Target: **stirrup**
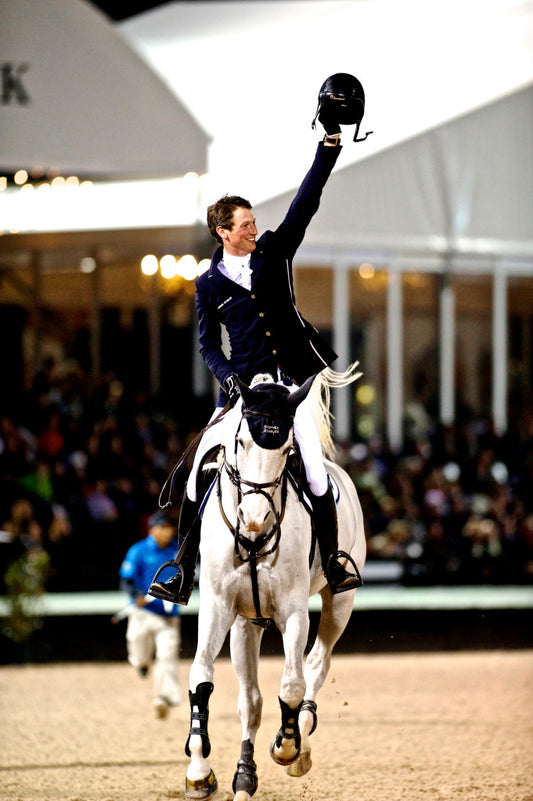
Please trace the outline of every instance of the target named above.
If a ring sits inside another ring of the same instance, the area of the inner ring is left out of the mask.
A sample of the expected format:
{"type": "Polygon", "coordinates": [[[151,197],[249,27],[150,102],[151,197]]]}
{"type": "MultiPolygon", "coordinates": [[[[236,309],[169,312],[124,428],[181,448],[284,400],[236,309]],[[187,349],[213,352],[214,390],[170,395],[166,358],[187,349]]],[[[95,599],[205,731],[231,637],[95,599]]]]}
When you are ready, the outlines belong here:
{"type": "Polygon", "coordinates": [[[329,557],[326,573],[326,577],[332,594],[336,594],[358,588],[362,586],[363,582],[361,575],[353,558],[346,551],[338,550],[329,557]],[[344,566],[339,563],[339,558],[345,558],[354,568],[355,574],[349,573],[344,566]],[[338,578],[331,576],[331,565],[336,563],[338,574],[338,578]]]}
{"type": "Polygon", "coordinates": [[[165,563],[158,569],[148,590],[148,594],[163,601],[168,601],[176,604],[187,605],[192,591],[192,582],[189,588],[186,586],[184,568],[174,560],[170,560],[165,563]],[[177,573],[164,582],[157,581],[158,576],[166,567],[176,567],[177,573]]]}

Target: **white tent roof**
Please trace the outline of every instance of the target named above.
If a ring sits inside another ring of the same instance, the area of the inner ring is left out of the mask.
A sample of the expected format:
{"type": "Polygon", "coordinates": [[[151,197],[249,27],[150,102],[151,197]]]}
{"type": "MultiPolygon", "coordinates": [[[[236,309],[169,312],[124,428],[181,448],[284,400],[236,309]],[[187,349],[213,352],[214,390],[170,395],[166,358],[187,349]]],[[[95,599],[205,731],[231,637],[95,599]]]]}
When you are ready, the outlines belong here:
{"type": "MultiPolygon", "coordinates": [[[[138,175],[150,171],[138,159],[168,164],[168,158],[180,158],[198,172],[187,149],[205,145],[205,134],[182,134],[179,125],[189,113],[187,130],[205,131],[211,142],[208,153],[209,174],[198,186],[196,207],[187,203],[187,225],[204,219],[206,205],[224,192],[243,194],[256,205],[297,187],[309,164],[319,133],[311,129],[319,87],[327,75],[343,70],[357,75],[365,87],[367,103],[361,131],[375,130],[365,143],[353,144],[348,129],[337,168],[340,183],[350,180],[344,171],[359,164],[362,174],[379,172],[377,158],[397,163],[397,193],[407,195],[432,181],[435,192],[456,179],[452,159],[477,158],[479,151],[456,137],[457,155],[437,137],[419,138],[423,134],[511,96],[533,83],[533,0],[358,0],[239,0],[170,2],[112,27],[80,0],[50,0],[40,5],[27,0],[7,0],[9,8],[25,9],[39,35],[57,60],[52,74],[60,85],[71,88],[75,110],[83,123],[72,123],[80,153],[90,159],[98,153],[102,164],[119,167],[127,150],[137,158],[138,175]],[[124,79],[123,73],[111,64],[101,70],[99,64],[109,49],[141,64],[132,47],[164,81],[145,74],[137,87],[118,88],[109,78],[124,79]],[[81,12],[76,26],[84,55],[93,48],[94,75],[78,66],[66,34],[57,39],[49,15],[61,7],[60,30],[71,21],[71,8],[81,12]],[[161,91],[173,100],[178,119],[160,118],[152,114],[161,91]],[[393,152],[394,145],[418,164],[418,183],[393,152]],[[93,111],[99,114],[100,136],[86,135],[93,111]],[[442,154],[446,153],[447,172],[438,176],[442,154]],[[127,134],[132,135],[133,148],[126,148],[127,134]],[[123,136],[115,130],[118,125],[128,129],[123,136]],[[143,124],[135,124],[137,112],[142,115],[143,124]],[[413,151],[425,143],[425,153],[413,151]]],[[[355,206],[343,200],[352,196],[352,188],[342,186],[343,203],[331,207],[346,223],[341,238],[354,243],[354,213],[359,221],[369,218],[367,227],[358,226],[356,235],[386,245],[387,237],[400,238],[442,237],[444,228],[454,233],[450,216],[445,225],[436,207],[402,208],[402,214],[416,216],[416,225],[402,218],[387,176],[367,178],[366,201],[360,193],[355,206]]],[[[178,202],[164,202],[164,215],[155,203],[143,203],[144,186],[127,189],[131,204],[118,204],[131,225],[179,225],[178,202]]],[[[38,117],[43,128],[63,143],[66,108],[58,91],[38,117]]],[[[38,198],[32,198],[35,214],[28,225],[18,219],[16,189],[4,197],[4,217],[16,218],[5,229],[44,230],[38,198]]],[[[461,184],[461,198],[471,203],[468,235],[512,239],[518,219],[513,216],[506,234],[485,226],[482,235],[474,231],[472,219],[479,219],[480,194],[472,198],[461,184]]],[[[0,44],[10,60],[26,61],[28,31],[14,37],[0,24],[0,44]]],[[[113,193],[97,206],[111,228],[124,226],[116,217],[117,204],[113,193]]],[[[79,212],[69,228],[90,226],[91,215],[79,204],[79,212]]],[[[484,166],[510,141],[508,131],[500,142],[488,141],[490,155],[484,166]]],[[[40,135],[38,123],[27,128],[20,122],[20,141],[32,142],[25,134],[40,135]]],[[[59,211],[50,226],[55,231],[65,225],[65,214],[59,211]]],[[[523,128],[521,147],[526,148],[531,129],[530,120],[523,128]]],[[[7,153],[2,127],[4,112],[0,118],[0,156],[7,153]]],[[[25,121],[28,109],[2,107],[25,121]]],[[[510,175],[502,179],[509,195],[514,195],[510,175]]],[[[479,178],[475,191],[491,181],[491,171],[483,183],[479,178]]],[[[457,186],[445,202],[456,201],[457,186]]],[[[322,231],[326,240],[335,227],[322,231]]],[[[503,207],[495,201],[493,216],[503,207]]],[[[518,169],[517,180],[524,180],[524,171],[518,169]]],[[[494,198],[491,185],[484,198],[494,198]]]]}
{"type": "MultiPolygon", "coordinates": [[[[533,85],[395,146],[364,161],[344,167],[332,176],[325,190],[322,206],[308,230],[299,258],[336,257],[368,251],[387,254],[448,253],[478,257],[485,262],[493,255],[525,264],[530,273],[533,267],[533,85]]],[[[293,190],[255,207],[260,228],[276,226],[284,216],[294,194],[293,190]]]]}
{"type": "Polygon", "coordinates": [[[2,83],[0,101],[0,173],[13,172],[21,168],[51,170],[64,176],[73,175],[97,178],[175,176],[191,171],[204,172],[206,165],[207,136],[199,124],[164,83],[122,38],[106,17],[82,0],[2,0],[0,15],[0,51],[2,83]]]}
{"type": "Polygon", "coordinates": [[[297,185],[308,165],[310,151],[318,135],[311,128],[319,87],[328,75],[342,71],[357,75],[366,91],[366,111],[361,130],[375,130],[367,142],[345,148],[339,167],[356,162],[533,83],[533,0],[301,0],[235,0],[231,2],[171,2],[119,24],[117,29],[163,78],[212,138],[209,165],[213,198],[225,192],[242,194],[257,203],[297,185]]]}

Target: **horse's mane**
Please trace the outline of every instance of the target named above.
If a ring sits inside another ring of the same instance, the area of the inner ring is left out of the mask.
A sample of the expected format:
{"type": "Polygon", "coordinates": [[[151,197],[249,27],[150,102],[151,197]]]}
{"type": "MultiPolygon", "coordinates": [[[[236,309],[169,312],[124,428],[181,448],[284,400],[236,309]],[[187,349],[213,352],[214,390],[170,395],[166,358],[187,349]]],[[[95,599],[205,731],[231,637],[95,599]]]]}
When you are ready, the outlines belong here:
{"type": "MultiPolygon", "coordinates": [[[[363,374],[358,371],[359,362],[354,362],[343,372],[337,372],[328,367],[319,373],[313,383],[309,396],[312,406],[313,413],[318,429],[323,454],[326,458],[334,459],[336,451],[332,433],[332,425],[333,415],[330,408],[331,394],[331,388],[344,387],[357,380],[363,374]]],[[[267,373],[256,375],[251,383],[252,388],[262,384],[274,383],[273,377],[267,373]]]]}

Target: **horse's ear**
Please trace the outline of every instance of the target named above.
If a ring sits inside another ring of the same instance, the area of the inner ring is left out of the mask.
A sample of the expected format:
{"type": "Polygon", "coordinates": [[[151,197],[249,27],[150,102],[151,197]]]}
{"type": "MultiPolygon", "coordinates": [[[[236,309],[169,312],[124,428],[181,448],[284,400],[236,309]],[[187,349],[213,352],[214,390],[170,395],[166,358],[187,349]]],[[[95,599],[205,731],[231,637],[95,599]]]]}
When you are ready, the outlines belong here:
{"type": "Polygon", "coordinates": [[[254,399],[256,395],[255,391],[246,384],[237,376],[238,383],[243,402],[244,407],[248,408],[253,405],[254,399]]]}
{"type": "Polygon", "coordinates": [[[316,377],[316,374],[311,376],[296,390],[290,394],[287,400],[290,407],[294,412],[298,406],[307,396],[316,377]]]}

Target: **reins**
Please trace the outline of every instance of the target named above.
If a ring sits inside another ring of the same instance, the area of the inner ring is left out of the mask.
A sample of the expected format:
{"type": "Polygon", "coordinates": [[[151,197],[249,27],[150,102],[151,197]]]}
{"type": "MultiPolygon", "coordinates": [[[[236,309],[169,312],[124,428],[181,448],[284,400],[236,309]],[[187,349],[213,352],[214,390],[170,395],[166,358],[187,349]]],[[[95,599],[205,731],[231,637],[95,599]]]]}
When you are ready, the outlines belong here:
{"type": "Polygon", "coordinates": [[[238,517],[234,527],[224,511],[222,502],[221,469],[219,470],[217,478],[217,493],[219,501],[219,507],[222,518],[234,537],[235,541],[235,552],[240,561],[245,562],[264,557],[275,551],[279,544],[281,532],[281,523],[285,514],[287,491],[287,476],[285,468],[275,481],[259,483],[243,479],[237,469],[229,463],[224,454],[223,466],[231,482],[237,489],[238,505],[244,497],[251,494],[260,494],[268,501],[274,515],[275,522],[271,529],[254,540],[247,537],[240,532],[240,521],[238,517]],[[281,508],[279,513],[274,502],[273,495],[265,490],[271,488],[275,491],[281,484],[282,490],[282,497],[281,508]],[[274,542],[268,550],[261,550],[274,538],[274,542]],[[243,484],[251,488],[246,491],[241,490],[243,484]],[[239,546],[248,554],[248,558],[242,554],[239,546]]]}
{"type": "Polygon", "coordinates": [[[223,417],[232,407],[233,403],[228,401],[217,417],[208,423],[193,440],[186,449],[178,461],[173,467],[162,488],[159,496],[158,503],[160,509],[168,509],[172,504],[172,497],[176,475],[185,463],[190,454],[195,450],[205,432],[220,421],[223,417]],[[163,495],[167,486],[169,486],[166,503],[162,502],[163,495]]]}

